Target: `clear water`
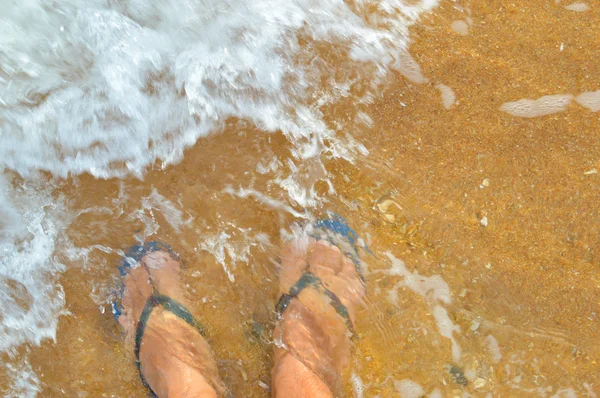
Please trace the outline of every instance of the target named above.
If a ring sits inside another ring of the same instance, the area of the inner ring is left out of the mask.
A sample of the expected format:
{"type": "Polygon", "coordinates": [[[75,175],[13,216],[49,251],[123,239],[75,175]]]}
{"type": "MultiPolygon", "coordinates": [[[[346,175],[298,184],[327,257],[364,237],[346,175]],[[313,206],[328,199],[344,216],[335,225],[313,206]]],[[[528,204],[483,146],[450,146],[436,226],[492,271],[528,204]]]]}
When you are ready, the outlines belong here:
{"type": "Polygon", "coordinates": [[[185,281],[208,325],[222,372],[240,396],[266,396],[269,379],[269,334],[271,309],[277,286],[273,263],[293,221],[312,220],[329,208],[347,216],[376,254],[366,259],[369,302],[360,315],[356,360],[346,379],[349,396],[506,396],[512,394],[562,397],[599,394],[594,362],[600,357],[591,344],[598,306],[585,297],[597,297],[595,234],[575,219],[597,220],[593,207],[598,163],[597,68],[587,55],[592,34],[574,39],[568,29],[593,26],[598,10],[564,5],[474,5],[432,1],[228,1],[143,2],[80,1],[7,3],[0,14],[0,200],[2,204],[0,227],[0,338],[5,396],[120,396],[145,396],[108,307],[118,260],[129,245],[151,238],[171,242],[186,261],[185,281]],[[542,62],[513,43],[511,33],[528,25],[532,32],[518,38],[537,45],[547,59],[568,53],[574,70],[584,64],[587,72],[581,76],[558,60],[542,62]],[[564,18],[551,36],[525,17],[538,13],[543,21],[564,18]],[[416,28],[421,51],[419,61],[407,52],[416,28]],[[530,131],[557,131],[557,135],[536,143],[530,131]],[[572,257],[567,275],[552,265],[572,257]],[[514,283],[538,276],[540,287],[514,283]],[[561,290],[575,292],[572,301],[556,298],[561,290]],[[466,70],[475,60],[485,60],[486,68],[466,70]],[[117,366],[121,372],[96,372],[117,366]],[[264,331],[263,339],[247,331],[264,331]],[[554,74],[542,71],[555,64],[554,74]]]}

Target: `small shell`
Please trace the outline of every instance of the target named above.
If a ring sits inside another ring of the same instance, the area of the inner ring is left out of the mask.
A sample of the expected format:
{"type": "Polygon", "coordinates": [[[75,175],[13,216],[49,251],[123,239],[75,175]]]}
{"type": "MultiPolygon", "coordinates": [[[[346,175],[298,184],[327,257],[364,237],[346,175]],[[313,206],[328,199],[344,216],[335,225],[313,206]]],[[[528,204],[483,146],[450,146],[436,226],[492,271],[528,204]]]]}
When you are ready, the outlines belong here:
{"type": "Polygon", "coordinates": [[[395,206],[399,209],[403,209],[402,208],[398,203],[393,200],[388,198],[389,199],[378,200],[376,204],[378,210],[382,213],[387,213],[389,209],[391,206],[395,206]]]}
{"type": "Polygon", "coordinates": [[[473,381],[473,387],[476,389],[482,388],[487,384],[487,380],[486,380],[482,378],[478,378],[473,381]]]}
{"type": "Polygon", "coordinates": [[[392,214],[383,214],[383,218],[388,222],[390,223],[394,223],[395,221],[395,216],[392,214]]]}

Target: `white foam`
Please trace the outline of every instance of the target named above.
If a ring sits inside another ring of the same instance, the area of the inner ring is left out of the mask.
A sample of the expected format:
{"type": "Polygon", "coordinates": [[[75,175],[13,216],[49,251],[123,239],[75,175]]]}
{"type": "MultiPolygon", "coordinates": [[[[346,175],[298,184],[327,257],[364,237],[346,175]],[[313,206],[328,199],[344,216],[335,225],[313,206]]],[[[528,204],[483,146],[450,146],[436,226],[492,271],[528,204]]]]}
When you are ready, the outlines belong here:
{"type": "Polygon", "coordinates": [[[499,109],[503,111],[518,117],[530,118],[548,115],[559,112],[564,111],[571,102],[573,98],[573,95],[567,94],[561,94],[557,95],[552,95],[544,96],[534,100],[532,99],[523,99],[513,102],[504,103],[499,109]]]}
{"type": "Polygon", "coordinates": [[[264,247],[270,245],[269,239],[267,235],[263,233],[252,233],[252,228],[246,229],[229,224],[223,227],[221,231],[215,234],[202,233],[203,238],[199,241],[195,251],[205,251],[213,255],[215,259],[222,267],[231,283],[235,282],[235,277],[234,270],[238,262],[244,263],[248,263],[251,249],[254,246],[264,247]]]}
{"type": "Polygon", "coordinates": [[[451,346],[453,359],[457,362],[461,359],[461,347],[453,336],[453,332],[460,332],[461,330],[459,326],[454,324],[450,318],[447,311],[443,306],[439,305],[435,305],[432,312],[440,333],[443,336],[447,338],[451,341],[451,346]]]}
{"type": "Polygon", "coordinates": [[[159,194],[155,188],[152,188],[151,194],[143,198],[142,199],[142,208],[151,211],[155,209],[159,210],[163,215],[165,219],[176,231],[180,230],[184,223],[188,223],[190,219],[183,221],[183,211],[177,207],[174,203],[159,194]]]}
{"type": "Polygon", "coordinates": [[[17,364],[6,363],[7,375],[12,380],[4,396],[8,398],[31,398],[36,397],[41,390],[40,381],[26,358],[22,358],[17,364]]]}
{"type": "Polygon", "coordinates": [[[404,51],[399,54],[398,61],[395,67],[400,73],[410,81],[417,84],[421,84],[425,83],[429,81],[423,74],[420,66],[417,62],[408,51],[404,51]]]}
{"type": "Polygon", "coordinates": [[[393,288],[388,290],[387,297],[388,301],[392,304],[396,306],[400,305],[399,304],[399,299],[398,292],[396,287],[393,288]]]}
{"type": "Polygon", "coordinates": [[[229,186],[222,191],[226,193],[242,198],[253,198],[259,202],[273,209],[286,212],[292,215],[297,218],[306,218],[306,215],[295,210],[290,206],[278,200],[272,198],[260,192],[253,189],[248,189],[240,188],[236,190],[229,186]]]}
{"type": "MultiPolygon", "coordinates": [[[[4,199],[2,207],[18,219],[16,225],[11,223],[8,230],[4,229],[3,237],[0,242],[0,306],[2,310],[0,326],[0,352],[27,342],[38,344],[45,338],[55,339],[58,317],[65,300],[62,288],[57,282],[58,276],[65,268],[53,255],[57,238],[67,223],[64,212],[64,207],[60,198],[53,198],[48,188],[42,188],[43,181],[38,183],[28,182],[18,186],[10,200],[4,199]]],[[[0,179],[1,188],[6,190],[8,181],[0,179]]]]}
{"type": "Polygon", "coordinates": [[[557,394],[552,395],[551,398],[577,398],[577,394],[574,389],[570,388],[561,388],[555,393],[557,394]]]}
{"type": "Polygon", "coordinates": [[[456,96],[453,90],[449,87],[443,84],[437,84],[436,87],[440,92],[443,107],[446,109],[450,109],[456,102],[456,96]]]}
{"type": "Polygon", "coordinates": [[[451,340],[452,348],[452,354],[454,361],[459,362],[462,352],[460,346],[454,337],[453,332],[460,332],[460,327],[454,324],[450,318],[446,309],[442,304],[451,304],[452,298],[449,286],[440,275],[427,276],[422,276],[417,272],[411,273],[406,267],[403,261],[397,258],[388,252],[386,255],[389,259],[392,267],[386,272],[390,275],[400,276],[403,277],[403,281],[397,284],[388,295],[393,304],[397,304],[398,298],[397,293],[397,289],[404,286],[423,297],[427,298],[428,303],[432,308],[432,314],[441,335],[451,340]]]}
{"type": "Polygon", "coordinates": [[[391,275],[404,277],[402,284],[408,288],[421,296],[429,298],[433,302],[440,301],[446,304],[452,303],[450,288],[440,275],[435,275],[427,277],[419,275],[418,272],[411,273],[407,268],[404,262],[388,252],[386,254],[391,263],[391,267],[387,274],[391,275]]]}
{"type": "Polygon", "coordinates": [[[364,396],[364,384],[361,378],[354,371],[351,376],[351,380],[353,388],[355,398],[363,398],[364,396]]]}
{"type": "Polygon", "coordinates": [[[424,395],[424,391],[423,387],[419,384],[411,380],[407,379],[404,379],[399,381],[394,381],[394,385],[395,389],[399,392],[401,398],[420,398],[424,395]]]}
{"type": "Polygon", "coordinates": [[[593,112],[597,112],[600,111],[600,90],[592,92],[586,92],[582,93],[575,98],[575,101],[580,105],[587,108],[593,112]]]}
{"type": "Polygon", "coordinates": [[[592,387],[589,383],[585,382],[583,385],[586,391],[588,396],[592,398],[597,398],[597,394],[593,391],[592,387]]]}
{"type": "Polygon", "coordinates": [[[451,29],[457,33],[463,36],[465,36],[468,34],[469,26],[466,21],[460,20],[456,20],[451,23],[451,29]]]}
{"type": "Polygon", "coordinates": [[[226,250],[233,253],[233,248],[229,242],[231,235],[225,232],[220,233],[212,236],[206,236],[199,244],[198,249],[202,251],[206,251],[210,253],[215,257],[216,261],[222,265],[224,271],[232,284],[235,280],[235,277],[230,266],[226,261],[226,250]]]}
{"type": "Polygon", "coordinates": [[[142,207],[133,211],[127,215],[126,220],[129,221],[138,221],[143,225],[143,229],[141,229],[133,236],[139,243],[143,242],[153,235],[157,233],[160,227],[153,213],[152,208],[145,208],[142,204],[142,207]]]}
{"type": "Polygon", "coordinates": [[[429,398],[442,398],[444,397],[441,390],[437,388],[433,390],[426,396],[429,398]]]}
{"type": "Polygon", "coordinates": [[[488,335],[484,340],[484,346],[488,355],[493,363],[499,363],[502,357],[499,345],[496,339],[492,335],[488,335]]]}
{"type": "Polygon", "coordinates": [[[159,159],[164,165],[179,161],[186,147],[195,143],[198,138],[220,129],[227,118],[234,117],[249,120],[261,129],[284,132],[304,157],[332,150],[324,143],[335,135],[324,123],[319,109],[311,105],[316,86],[332,95],[334,87],[320,87],[321,78],[336,66],[314,61],[310,44],[301,48],[298,38],[314,43],[330,43],[349,57],[337,61],[344,65],[369,63],[375,66],[364,77],[364,82],[377,82],[398,60],[398,54],[406,50],[409,26],[424,12],[434,7],[438,0],[421,0],[409,6],[400,0],[383,0],[376,10],[360,1],[352,5],[336,0],[223,0],[177,0],[105,2],[98,0],[67,0],[49,8],[43,0],[31,0],[24,3],[7,3],[0,18],[1,88],[3,105],[0,114],[4,143],[0,151],[0,165],[26,175],[37,170],[47,170],[58,176],[88,172],[97,177],[120,176],[128,173],[141,174],[146,166],[159,159]]]}
{"type": "Polygon", "coordinates": [[[566,9],[571,11],[580,12],[588,11],[589,7],[587,3],[580,2],[576,2],[571,4],[563,7],[566,9]]]}
{"type": "Polygon", "coordinates": [[[275,156],[274,156],[272,160],[268,163],[265,165],[261,163],[257,163],[257,172],[264,175],[265,174],[277,171],[282,165],[281,161],[275,156]]]}

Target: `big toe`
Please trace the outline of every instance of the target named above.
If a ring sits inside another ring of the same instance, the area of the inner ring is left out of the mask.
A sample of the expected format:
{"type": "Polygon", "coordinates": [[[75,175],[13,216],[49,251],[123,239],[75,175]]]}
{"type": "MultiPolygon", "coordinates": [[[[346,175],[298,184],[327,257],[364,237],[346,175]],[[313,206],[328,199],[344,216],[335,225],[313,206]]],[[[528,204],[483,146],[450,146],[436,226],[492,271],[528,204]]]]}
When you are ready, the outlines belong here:
{"type": "Polygon", "coordinates": [[[125,330],[129,341],[134,334],[137,323],[149,297],[156,291],[181,301],[183,300],[183,292],[181,285],[179,276],[180,268],[180,263],[168,253],[159,251],[146,254],[135,267],[132,267],[124,278],[124,292],[121,302],[122,312],[118,319],[119,322],[125,330]]]}
{"type": "Polygon", "coordinates": [[[181,265],[180,261],[174,256],[167,252],[161,251],[156,251],[146,254],[141,260],[142,265],[146,268],[149,273],[152,283],[157,291],[161,293],[177,300],[183,299],[183,291],[180,277],[181,265]]]}

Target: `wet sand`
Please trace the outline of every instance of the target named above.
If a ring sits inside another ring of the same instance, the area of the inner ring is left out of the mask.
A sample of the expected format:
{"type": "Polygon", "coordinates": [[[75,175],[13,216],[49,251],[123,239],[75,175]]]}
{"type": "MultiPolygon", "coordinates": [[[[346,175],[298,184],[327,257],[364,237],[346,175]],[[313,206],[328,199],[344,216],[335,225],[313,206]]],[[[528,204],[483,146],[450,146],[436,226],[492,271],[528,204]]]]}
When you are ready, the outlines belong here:
{"type": "MultiPolygon", "coordinates": [[[[317,185],[327,208],[344,215],[365,238],[376,257],[364,257],[369,266],[367,307],[358,313],[356,359],[347,376],[347,395],[352,396],[352,371],[363,380],[366,396],[398,396],[394,381],[408,378],[422,385],[427,394],[437,387],[444,396],[460,396],[463,390],[479,396],[525,396],[552,395],[567,387],[583,395],[589,389],[600,395],[600,268],[600,211],[600,174],[584,174],[600,167],[600,115],[572,103],[565,112],[532,119],[517,118],[498,110],[504,102],[553,94],[573,94],[600,89],[600,64],[594,59],[599,42],[600,9],[593,3],[587,12],[567,11],[558,3],[540,0],[513,4],[507,1],[461,3],[445,2],[410,31],[414,41],[409,50],[430,82],[415,85],[397,73],[367,111],[374,123],[355,136],[371,153],[354,164],[330,159],[326,164],[338,193],[331,195],[324,183],[317,185]],[[388,301],[389,293],[402,278],[383,272],[390,268],[385,251],[404,261],[408,270],[428,276],[440,274],[450,287],[454,302],[445,306],[452,321],[462,328],[455,336],[462,349],[461,370],[471,380],[466,387],[460,385],[445,368],[453,363],[450,340],[441,336],[433,318],[431,301],[399,286],[397,304],[388,301]],[[436,84],[442,83],[455,91],[458,103],[444,110],[436,84]],[[452,31],[451,22],[470,16],[472,24],[466,37],[452,31]],[[490,334],[498,342],[501,359],[486,345],[490,334]],[[387,198],[396,204],[382,205],[387,198]]],[[[281,243],[279,231],[295,219],[251,197],[245,199],[223,192],[226,187],[251,188],[275,198],[284,198],[282,190],[256,171],[256,164],[289,157],[289,143],[280,135],[262,133],[233,120],[223,133],[198,142],[178,165],[150,170],[144,180],[98,181],[86,176],[64,182],[62,189],[74,209],[98,208],[77,217],[67,232],[75,247],[99,246],[126,251],[147,223],[142,214],[159,227],[153,238],[172,243],[185,262],[184,279],[196,304],[192,309],[206,327],[224,377],[239,397],[268,397],[270,359],[270,336],[277,285],[275,261],[281,243]],[[135,212],[154,189],[182,209],[182,224],[173,226],[160,211],[135,212]],[[229,233],[230,252],[223,248],[234,284],[212,254],[202,250],[202,241],[223,231],[229,233]],[[255,244],[247,254],[242,249],[248,239],[255,244]],[[231,253],[242,257],[236,264],[231,261],[231,253]]],[[[56,342],[46,341],[28,355],[42,383],[40,396],[147,396],[106,300],[120,254],[96,249],[84,259],[64,259],[70,266],[61,279],[67,299],[66,313],[60,319],[56,342]]],[[[329,116],[353,111],[355,103],[339,103],[329,116]]]]}

